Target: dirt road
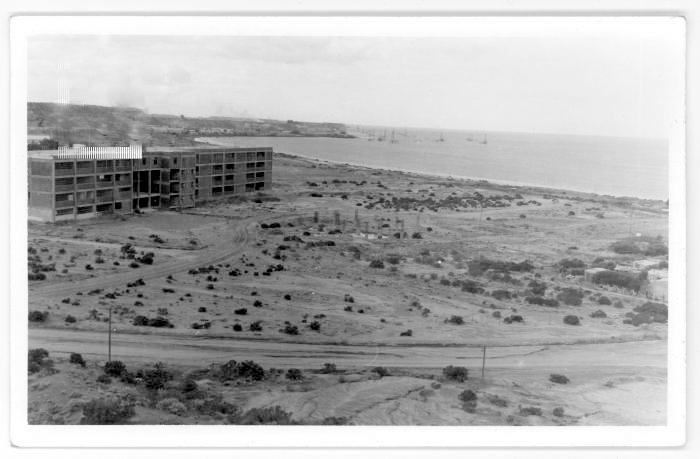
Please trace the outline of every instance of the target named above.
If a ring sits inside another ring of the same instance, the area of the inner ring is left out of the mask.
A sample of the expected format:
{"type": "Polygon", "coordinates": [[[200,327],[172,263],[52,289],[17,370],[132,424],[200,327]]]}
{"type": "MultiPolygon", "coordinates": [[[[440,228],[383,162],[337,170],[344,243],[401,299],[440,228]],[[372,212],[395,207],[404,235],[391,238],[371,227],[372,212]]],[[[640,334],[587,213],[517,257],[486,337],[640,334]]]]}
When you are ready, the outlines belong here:
{"type": "MultiPolygon", "coordinates": [[[[252,359],[266,367],[280,367],[320,368],[325,362],[334,362],[340,367],[380,366],[420,368],[440,368],[448,365],[481,366],[482,349],[477,347],[331,345],[294,343],[257,340],[215,339],[196,336],[193,330],[193,337],[129,334],[112,334],[112,358],[133,363],[150,363],[161,361],[171,364],[193,367],[205,366],[210,363],[231,360],[252,359]]],[[[538,346],[508,346],[487,348],[487,368],[556,368],[560,370],[599,367],[647,367],[666,368],[666,340],[621,343],[538,346]]],[[[51,353],[60,355],[78,351],[87,359],[106,359],[107,347],[107,333],[86,331],[29,328],[29,348],[43,347],[51,353]]]]}
{"type": "Polygon", "coordinates": [[[143,266],[137,270],[125,272],[58,285],[54,284],[48,284],[30,289],[30,295],[48,295],[58,297],[69,295],[79,291],[85,292],[93,289],[123,287],[127,283],[140,278],[147,280],[153,279],[188,270],[193,267],[218,263],[234,256],[243,251],[250,237],[250,227],[256,223],[252,218],[238,221],[231,221],[231,238],[219,245],[205,249],[199,252],[194,260],[174,260],[151,266],[143,266]]]}

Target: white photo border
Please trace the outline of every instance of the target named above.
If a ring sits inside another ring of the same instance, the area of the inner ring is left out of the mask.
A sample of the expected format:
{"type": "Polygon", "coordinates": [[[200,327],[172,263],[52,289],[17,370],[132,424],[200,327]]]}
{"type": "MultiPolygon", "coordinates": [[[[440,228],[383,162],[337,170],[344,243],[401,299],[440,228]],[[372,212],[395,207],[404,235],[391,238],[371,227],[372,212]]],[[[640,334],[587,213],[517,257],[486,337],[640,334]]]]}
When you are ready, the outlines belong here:
{"type": "Polygon", "coordinates": [[[686,258],[685,113],[685,21],[682,17],[660,16],[628,17],[506,17],[393,17],[245,16],[241,17],[167,16],[14,16],[11,21],[10,52],[11,60],[10,175],[10,267],[11,304],[10,313],[11,345],[10,360],[10,438],[14,446],[33,447],[305,447],[327,448],[348,447],[531,447],[666,447],[683,445],[685,441],[686,403],[686,258]],[[27,38],[39,34],[291,36],[436,36],[463,37],[533,36],[550,37],[573,36],[625,36],[633,33],[670,38],[677,41],[677,92],[672,102],[676,114],[673,133],[669,141],[669,289],[667,425],[651,427],[627,426],[584,427],[476,426],[443,427],[345,426],[180,426],[67,426],[29,425],[27,417],[27,359],[28,337],[27,318],[28,292],[26,264],[27,232],[26,134],[27,130],[27,38]]]}

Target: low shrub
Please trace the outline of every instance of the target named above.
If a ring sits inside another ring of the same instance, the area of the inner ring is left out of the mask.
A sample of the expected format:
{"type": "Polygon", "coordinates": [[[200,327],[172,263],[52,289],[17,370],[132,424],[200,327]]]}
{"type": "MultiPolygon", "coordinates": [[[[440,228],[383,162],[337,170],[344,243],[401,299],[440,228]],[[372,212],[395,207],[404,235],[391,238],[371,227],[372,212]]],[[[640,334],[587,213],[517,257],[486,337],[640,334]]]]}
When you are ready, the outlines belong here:
{"type": "Polygon", "coordinates": [[[539,282],[535,280],[533,280],[529,282],[528,287],[533,294],[536,295],[542,295],[546,292],[547,286],[547,284],[543,282],[539,282]]]}
{"type": "Polygon", "coordinates": [[[160,400],[156,405],[155,408],[159,410],[165,411],[169,413],[174,415],[181,416],[187,412],[187,407],[181,402],[178,399],[171,397],[160,400]]]}
{"type": "Polygon", "coordinates": [[[565,413],[564,408],[560,407],[555,407],[552,413],[555,417],[563,417],[565,413]]]}
{"type": "Polygon", "coordinates": [[[597,303],[601,305],[611,305],[612,303],[610,299],[606,296],[602,296],[598,298],[597,303]]]}
{"type": "Polygon", "coordinates": [[[372,260],[369,265],[370,268],[383,269],[385,266],[382,260],[376,259],[374,260],[372,260]]]}
{"type": "Polygon", "coordinates": [[[321,326],[320,322],[316,321],[314,321],[309,324],[310,329],[314,331],[320,331],[321,326]]]}
{"type": "Polygon", "coordinates": [[[502,398],[497,395],[490,395],[486,397],[490,404],[501,407],[506,407],[508,406],[508,402],[506,399],[502,398]]]}
{"type": "Polygon", "coordinates": [[[145,387],[150,390],[159,390],[164,389],[167,382],[173,379],[173,375],[165,369],[165,367],[160,361],[154,365],[153,369],[146,370],[142,372],[142,377],[145,387]]]}
{"type": "Polygon", "coordinates": [[[331,374],[336,372],[337,370],[336,365],[333,363],[324,363],[322,370],[321,368],[321,373],[324,374],[331,374]]]}
{"type": "Polygon", "coordinates": [[[602,310],[598,310],[590,314],[590,317],[593,318],[607,318],[607,314],[603,311],[602,310]]]}
{"type": "Polygon", "coordinates": [[[29,322],[39,322],[37,323],[45,322],[48,318],[49,314],[48,311],[30,311],[28,314],[28,318],[29,322]]]}
{"type": "Polygon", "coordinates": [[[82,416],[80,423],[84,425],[106,425],[123,424],[135,414],[134,406],[134,402],[127,398],[111,396],[93,399],[82,405],[82,416]]]}
{"type": "Polygon", "coordinates": [[[570,382],[569,378],[564,375],[558,374],[550,374],[549,379],[549,381],[559,384],[567,384],[570,382]]]}
{"type": "Polygon", "coordinates": [[[462,316],[454,315],[453,315],[448,319],[447,318],[446,322],[451,324],[460,325],[464,324],[464,320],[462,316]]]}
{"type": "Polygon", "coordinates": [[[288,369],[288,370],[285,375],[285,378],[291,380],[295,381],[303,379],[303,375],[300,369],[293,368],[292,369],[288,369]]]}
{"type": "Polygon", "coordinates": [[[113,360],[115,361],[110,361],[106,362],[103,369],[105,374],[109,376],[113,376],[118,377],[122,375],[126,371],[126,367],[123,362],[118,360],[113,360]]]}
{"type": "Polygon", "coordinates": [[[510,316],[503,319],[504,323],[509,324],[513,323],[514,322],[520,323],[524,322],[524,318],[520,315],[510,315],[510,316]]]}
{"type": "Polygon", "coordinates": [[[462,391],[458,396],[458,399],[463,402],[472,402],[477,400],[477,394],[473,391],[469,389],[462,391]]]}
{"type": "Polygon", "coordinates": [[[247,313],[247,309],[245,308],[234,309],[234,314],[241,315],[246,315],[247,313]]]}
{"type": "Polygon", "coordinates": [[[234,331],[238,332],[242,331],[242,327],[241,324],[234,324],[232,328],[234,331]]]}
{"type": "Polygon", "coordinates": [[[538,407],[520,407],[519,414],[522,416],[542,416],[542,409],[538,407]]]}
{"type": "Polygon", "coordinates": [[[491,292],[491,296],[496,299],[499,300],[507,300],[511,299],[513,295],[511,291],[500,289],[499,290],[495,290],[491,292]]]}
{"type": "Polygon", "coordinates": [[[37,348],[28,350],[28,373],[35,373],[39,372],[43,370],[53,370],[53,360],[48,359],[49,353],[46,349],[40,348],[37,348]]]}
{"type": "Polygon", "coordinates": [[[668,307],[664,304],[652,302],[647,302],[634,308],[633,307],[633,312],[626,313],[629,318],[629,323],[635,326],[638,326],[643,324],[660,323],[667,323],[668,317],[668,307]]]}
{"type": "Polygon", "coordinates": [[[291,335],[298,335],[299,333],[298,327],[294,325],[288,324],[287,324],[283,330],[282,329],[283,333],[291,335]]]}
{"type": "Polygon", "coordinates": [[[550,307],[558,307],[559,305],[558,300],[551,298],[547,298],[540,296],[527,296],[525,299],[526,302],[530,304],[547,306],[550,307]]]}
{"type": "Polygon", "coordinates": [[[376,373],[379,377],[384,377],[389,375],[390,374],[388,369],[384,367],[378,366],[379,367],[374,367],[372,370],[372,372],[376,373]]]}
{"type": "Polygon", "coordinates": [[[68,323],[74,323],[78,320],[73,316],[71,315],[67,315],[65,318],[65,322],[68,323]]]}
{"type": "Polygon", "coordinates": [[[262,329],[261,321],[254,321],[256,322],[252,322],[249,326],[250,331],[257,332],[258,332],[262,331],[263,327],[262,329]]]}
{"type": "Polygon", "coordinates": [[[444,368],[443,369],[442,373],[445,379],[460,382],[460,383],[466,381],[468,378],[468,371],[465,367],[457,366],[453,366],[451,365],[444,368]]]}
{"type": "Polygon", "coordinates": [[[563,289],[557,296],[557,299],[567,305],[574,306],[581,306],[584,295],[583,290],[568,287],[563,289]]]}
{"type": "Polygon", "coordinates": [[[71,353],[69,359],[69,363],[80,365],[81,367],[85,367],[86,363],[81,354],[77,353],[71,353]]]}
{"type": "Polygon", "coordinates": [[[413,333],[411,329],[409,329],[405,331],[400,333],[401,338],[402,337],[407,336],[405,337],[410,337],[414,334],[413,333]]]}
{"type": "Polygon", "coordinates": [[[575,326],[580,325],[580,320],[577,316],[573,315],[568,315],[563,318],[563,322],[566,324],[575,326]]]}

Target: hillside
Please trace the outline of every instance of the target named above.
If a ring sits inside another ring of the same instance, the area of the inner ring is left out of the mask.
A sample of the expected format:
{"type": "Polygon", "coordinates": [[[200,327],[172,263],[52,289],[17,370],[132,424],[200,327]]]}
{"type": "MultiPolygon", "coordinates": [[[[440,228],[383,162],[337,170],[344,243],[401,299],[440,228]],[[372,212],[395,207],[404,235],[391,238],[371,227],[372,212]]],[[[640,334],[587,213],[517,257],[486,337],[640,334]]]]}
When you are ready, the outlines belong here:
{"type": "Polygon", "coordinates": [[[44,135],[56,140],[61,146],[77,143],[95,146],[114,146],[132,143],[141,143],[145,145],[176,146],[196,145],[195,138],[201,136],[303,136],[348,137],[344,124],[332,123],[313,123],[307,122],[221,117],[189,117],[161,114],[149,114],[140,109],[124,107],[110,107],[91,105],[40,103],[29,102],[27,107],[28,135],[44,135]]]}

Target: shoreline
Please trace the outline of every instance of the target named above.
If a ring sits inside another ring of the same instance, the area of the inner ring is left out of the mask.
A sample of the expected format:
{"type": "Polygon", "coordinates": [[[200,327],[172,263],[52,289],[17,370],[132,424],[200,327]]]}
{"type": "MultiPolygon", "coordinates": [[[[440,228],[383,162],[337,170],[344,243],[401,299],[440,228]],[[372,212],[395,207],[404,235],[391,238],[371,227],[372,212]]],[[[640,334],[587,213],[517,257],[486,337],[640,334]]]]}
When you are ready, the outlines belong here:
{"type": "MultiPolygon", "coordinates": [[[[555,194],[565,194],[574,193],[582,195],[586,195],[586,199],[596,198],[600,199],[634,201],[641,203],[664,204],[664,199],[655,199],[631,196],[603,194],[582,190],[557,188],[539,184],[479,177],[472,177],[449,174],[434,173],[405,169],[381,167],[343,161],[329,160],[317,158],[305,155],[280,151],[273,151],[274,154],[280,154],[292,158],[297,158],[318,163],[325,163],[340,166],[346,166],[357,167],[377,171],[411,174],[424,178],[446,179],[451,180],[465,181],[505,187],[518,188],[526,188],[532,191],[555,194]]],[[[225,146],[223,145],[200,139],[210,139],[210,137],[196,137],[195,141],[206,145],[225,146]]]]}

